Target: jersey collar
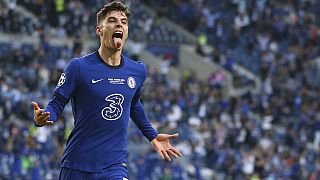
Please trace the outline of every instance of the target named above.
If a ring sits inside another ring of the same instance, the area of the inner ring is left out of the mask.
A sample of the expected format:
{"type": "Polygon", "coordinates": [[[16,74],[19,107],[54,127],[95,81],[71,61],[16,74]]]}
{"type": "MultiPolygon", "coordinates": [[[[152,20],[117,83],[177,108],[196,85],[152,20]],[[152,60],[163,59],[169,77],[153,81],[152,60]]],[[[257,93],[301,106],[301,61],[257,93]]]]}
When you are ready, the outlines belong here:
{"type": "Polygon", "coordinates": [[[122,55],[121,54],[120,64],[116,66],[113,66],[108,64],[103,60],[98,51],[99,50],[95,51],[95,53],[100,62],[104,65],[108,67],[113,69],[117,69],[122,67],[124,63],[124,59],[122,55]]]}

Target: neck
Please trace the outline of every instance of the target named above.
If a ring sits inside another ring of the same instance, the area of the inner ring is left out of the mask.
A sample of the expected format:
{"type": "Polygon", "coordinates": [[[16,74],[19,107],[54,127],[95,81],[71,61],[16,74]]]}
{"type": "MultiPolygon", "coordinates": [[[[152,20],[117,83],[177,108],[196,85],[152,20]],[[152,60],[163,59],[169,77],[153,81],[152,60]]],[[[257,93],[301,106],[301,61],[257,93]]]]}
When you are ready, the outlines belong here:
{"type": "Polygon", "coordinates": [[[98,50],[99,53],[104,62],[105,62],[109,65],[112,66],[116,66],[120,65],[121,61],[121,54],[122,50],[117,50],[119,51],[114,50],[110,50],[106,48],[103,48],[101,45],[98,50]]]}

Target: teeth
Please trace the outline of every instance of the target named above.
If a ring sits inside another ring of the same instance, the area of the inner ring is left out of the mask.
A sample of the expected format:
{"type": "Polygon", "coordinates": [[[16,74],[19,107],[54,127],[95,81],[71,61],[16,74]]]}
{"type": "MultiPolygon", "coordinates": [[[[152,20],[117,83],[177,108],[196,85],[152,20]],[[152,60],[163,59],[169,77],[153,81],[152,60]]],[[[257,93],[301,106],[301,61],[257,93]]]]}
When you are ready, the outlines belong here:
{"type": "Polygon", "coordinates": [[[115,31],[113,37],[122,38],[122,34],[124,34],[120,31],[116,31],[116,33],[115,31]]]}

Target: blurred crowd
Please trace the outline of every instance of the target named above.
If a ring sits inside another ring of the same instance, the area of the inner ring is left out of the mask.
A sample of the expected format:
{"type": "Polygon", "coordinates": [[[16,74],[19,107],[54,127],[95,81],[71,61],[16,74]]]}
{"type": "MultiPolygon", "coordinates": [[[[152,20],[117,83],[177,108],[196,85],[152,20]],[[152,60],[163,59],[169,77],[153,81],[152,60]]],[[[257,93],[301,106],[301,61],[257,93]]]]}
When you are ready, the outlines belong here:
{"type": "Polygon", "coordinates": [[[275,0],[230,0],[226,1],[214,0],[161,0],[155,1],[141,0],[145,3],[157,11],[158,16],[165,16],[181,25],[199,37],[199,43],[207,43],[214,46],[216,50],[207,55],[214,61],[219,62],[224,59],[239,63],[259,74],[261,69],[265,63],[260,62],[268,57],[284,53],[290,55],[290,58],[302,59],[309,58],[313,58],[319,49],[320,23],[320,2],[312,0],[285,0],[281,1],[275,0]],[[295,52],[294,48],[303,48],[302,52],[308,52],[307,57],[300,53],[295,52]]]}
{"type": "MultiPolygon", "coordinates": [[[[52,36],[57,37],[72,37],[81,36],[96,37],[95,29],[96,21],[96,14],[105,3],[111,1],[109,0],[56,0],[52,1],[34,0],[17,0],[10,3],[23,6],[27,10],[32,12],[40,21],[41,27],[37,28],[45,31],[52,36]]],[[[176,32],[172,26],[157,22],[155,15],[152,10],[148,9],[144,6],[141,6],[140,0],[127,0],[126,2],[132,10],[133,18],[129,23],[130,29],[130,33],[129,35],[131,39],[140,41],[176,43],[190,43],[190,40],[180,33],[176,32]]]]}
{"type": "MultiPolygon", "coordinates": [[[[3,13],[0,13],[0,22],[4,22],[0,26],[0,32],[25,34],[43,38],[44,33],[47,38],[61,38],[70,37],[77,40],[88,38],[96,38],[95,28],[96,18],[96,13],[105,1],[101,0],[90,1],[70,0],[40,1],[18,0],[16,1],[0,2],[0,7],[3,13]],[[25,16],[23,10],[16,8],[19,6],[33,13],[35,17],[31,15],[25,16]]],[[[127,0],[126,2],[132,11],[133,15],[129,23],[130,28],[129,39],[140,42],[157,43],[189,44],[192,43],[192,39],[177,31],[177,28],[173,24],[161,22],[161,16],[157,16],[156,11],[154,11],[141,4],[141,0],[127,0]]],[[[234,60],[231,56],[227,56],[223,53],[219,54],[215,52],[215,57],[219,59],[219,63],[225,67],[234,76],[234,86],[236,87],[255,86],[254,82],[250,79],[234,70],[233,66],[234,60]]],[[[214,58],[214,57],[210,54],[209,60],[214,58]]]]}
{"type": "Polygon", "coordinates": [[[15,33],[28,34],[32,34],[37,30],[39,25],[35,23],[29,18],[25,17],[24,15],[17,12],[16,9],[16,3],[12,3],[12,2],[5,3],[4,1],[0,1],[0,33],[15,33]]]}
{"type": "MultiPolygon", "coordinates": [[[[274,0],[240,0],[220,1],[216,0],[186,1],[174,0],[142,1],[154,10],[159,15],[167,17],[194,33],[208,39],[207,42],[216,48],[212,53],[204,55],[232,70],[232,63],[237,62],[254,71],[262,80],[262,87],[258,93],[249,92],[239,97],[225,97],[223,91],[223,79],[213,75],[206,81],[197,78],[196,72],[184,71],[181,78],[173,82],[154,68],[148,68],[148,77],[144,87],[142,101],[152,122],[159,132],[166,133],[180,132],[180,138],[174,142],[184,155],[186,159],[176,160],[172,163],[162,163],[155,152],[150,149],[141,151],[146,147],[146,140],[136,127],[131,123],[129,130],[128,166],[132,179],[207,179],[199,172],[204,169],[209,169],[216,179],[248,179],[252,180],[301,179],[316,180],[320,175],[320,38],[319,21],[320,5],[317,1],[297,0],[278,1],[274,0]]],[[[81,46],[53,48],[44,41],[39,47],[13,47],[5,49],[0,45],[0,179],[57,179],[59,171],[59,160],[64,148],[66,138],[71,131],[73,120],[70,104],[67,106],[60,120],[53,127],[34,128],[32,121],[32,109],[30,102],[35,99],[43,107],[49,100],[59,77],[68,60],[75,56],[80,56],[81,46]]],[[[92,36],[95,19],[92,15],[103,1],[58,0],[54,1],[38,1],[16,0],[34,13],[45,23],[48,19],[51,25],[57,28],[58,36],[72,36],[87,30],[92,36]],[[46,5],[54,2],[54,6],[46,5]],[[64,10],[58,11],[63,6],[64,10]]],[[[24,22],[14,32],[16,24],[7,19],[7,16],[17,22],[23,22],[24,16],[17,14],[6,5],[0,3],[0,31],[5,32],[24,33],[29,31],[23,30],[24,22]]],[[[148,22],[141,13],[142,20],[135,20],[134,25],[145,28],[143,32],[154,32],[143,25],[148,22]]],[[[136,6],[133,11],[141,8],[136,0],[129,1],[136,6]]],[[[27,25],[25,29],[29,27],[47,27],[27,25]]]]}

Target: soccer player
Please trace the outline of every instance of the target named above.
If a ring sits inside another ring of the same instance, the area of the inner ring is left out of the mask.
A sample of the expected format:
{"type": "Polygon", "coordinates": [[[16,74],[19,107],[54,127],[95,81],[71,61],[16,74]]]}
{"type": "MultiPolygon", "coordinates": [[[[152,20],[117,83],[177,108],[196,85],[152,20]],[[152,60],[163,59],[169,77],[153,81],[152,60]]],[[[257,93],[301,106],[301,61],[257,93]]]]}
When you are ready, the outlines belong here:
{"type": "Polygon", "coordinates": [[[170,155],[176,158],[182,154],[171,145],[169,139],[176,138],[179,134],[158,134],[151,125],[144,111],[140,98],[143,84],[146,78],[146,67],[143,63],[134,61],[122,55],[123,46],[128,36],[128,22],[130,15],[128,7],[120,2],[112,2],[104,6],[97,14],[97,21],[96,32],[100,39],[100,46],[98,50],[83,57],[72,59],[66,67],[59,80],[52,99],[44,109],[41,109],[36,102],[32,102],[34,109],[34,121],[37,126],[53,125],[58,118],[67,103],[71,100],[75,122],[74,123],[74,128],[69,137],[67,143],[66,148],[61,160],[61,166],[60,179],[75,179],[79,180],[84,179],[124,179],[128,178],[128,172],[126,166],[126,149],[127,133],[129,117],[131,117],[143,134],[147,138],[163,160],[171,161],[170,155]]]}

